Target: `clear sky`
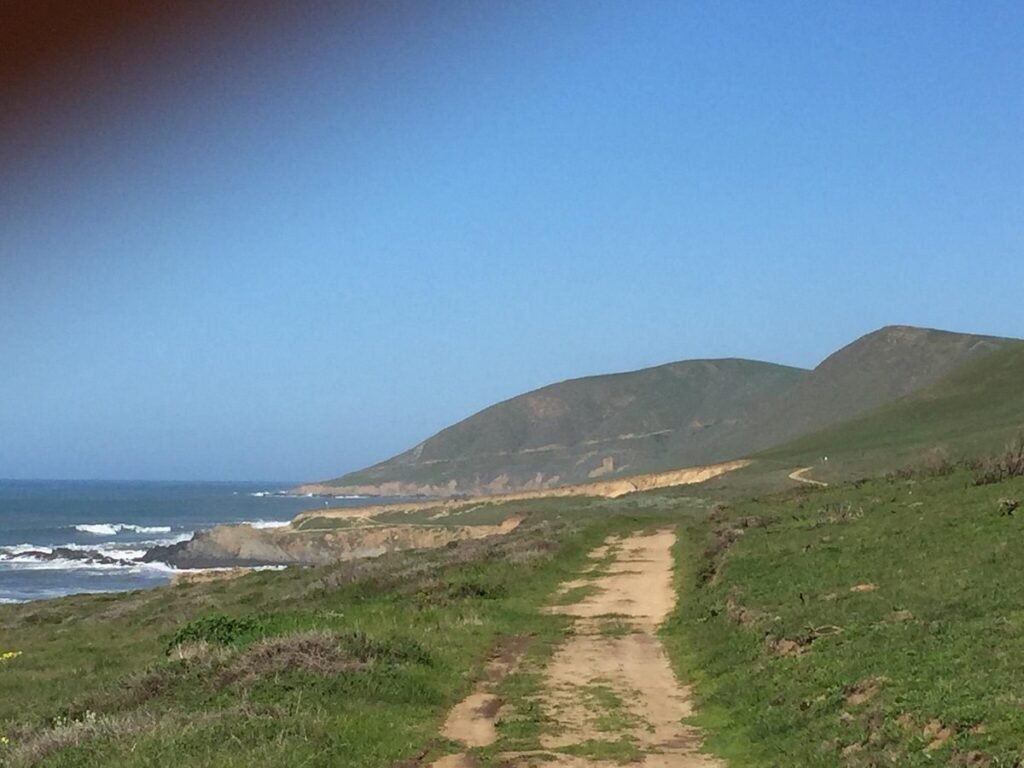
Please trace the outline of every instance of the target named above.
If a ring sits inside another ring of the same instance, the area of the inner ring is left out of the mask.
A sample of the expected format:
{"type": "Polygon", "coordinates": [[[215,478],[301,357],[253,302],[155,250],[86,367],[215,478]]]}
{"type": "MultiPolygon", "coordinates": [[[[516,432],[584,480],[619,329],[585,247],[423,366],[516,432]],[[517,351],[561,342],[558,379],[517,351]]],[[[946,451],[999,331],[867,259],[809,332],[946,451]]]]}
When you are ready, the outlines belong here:
{"type": "Polygon", "coordinates": [[[5,83],[18,106],[0,122],[0,478],[320,479],[383,459],[497,400],[561,379],[698,357],[747,357],[810,367],[836,348],[884,324],[897,323],[1024,337],[1024,4],[1017,2],[580,2],[364,4],[346,3],[235,4],[218,19],[160,18],[110,24],[109,35],[73,35],[7,63],[5,83]]]}

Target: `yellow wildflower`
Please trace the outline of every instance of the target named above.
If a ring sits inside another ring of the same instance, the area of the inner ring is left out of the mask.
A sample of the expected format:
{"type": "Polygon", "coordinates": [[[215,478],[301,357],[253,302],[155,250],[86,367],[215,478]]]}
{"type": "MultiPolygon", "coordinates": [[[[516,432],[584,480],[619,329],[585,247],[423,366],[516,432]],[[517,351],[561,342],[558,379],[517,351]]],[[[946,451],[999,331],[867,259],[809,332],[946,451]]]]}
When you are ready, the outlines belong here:
{"type": "Polygon", "coordinates": [[[0,662],[7,661],[22,655],[22,651],[8,651],[0,653],[0,662]]]}

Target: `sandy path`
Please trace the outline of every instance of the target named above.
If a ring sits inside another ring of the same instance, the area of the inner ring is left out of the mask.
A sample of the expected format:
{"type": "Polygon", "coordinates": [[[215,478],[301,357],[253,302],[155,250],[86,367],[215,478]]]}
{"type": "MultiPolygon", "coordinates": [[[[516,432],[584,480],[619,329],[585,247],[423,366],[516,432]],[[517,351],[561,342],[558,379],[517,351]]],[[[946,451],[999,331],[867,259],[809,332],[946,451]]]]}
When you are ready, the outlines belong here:
{"type": "MultiPolygon", "coordinates": [[[[579,579],[563,584],[560,595],[582,586],[590,587],[589,595],[577,603],[552,607],[548,610],[573,617],[573,628],[544,671],[543,687],[539,701],[549,721],[534,752],[501,754],[502,765],[518,768],[549,766],[572,768],[618,765],[615,761],[582,756],[596,753],[609,744],[629,745],[638,759],[630,764],[656,768],[719,768],[723,764],[700,753],[700,732],[680,721],[693,713],[690,692],[677,681],[655,631],[674,608],[672,547],[675,533],[668,530],[611,541],[591,554],[592,564],[579,579]]],[[[470,715],[462,727],[477,733],[487,729],[469,725],[483,703],[479,692],[456,707],[449,717],[446,734],[456,713],[470,715]]],[[[436,768],[473,765],[469,756],[459,754],[435,763],[436,768]]],[[[457,740],[474,747],[471,737],[457,740]]]]}
{"type": "Polygon", "coordinates": [[[788,475],[789,479],[802,483],[822,487],[827,487],[829,483],[805,477],[805,473],[815,468],[813,466],[809,466],[793,471],[788,475]]]}

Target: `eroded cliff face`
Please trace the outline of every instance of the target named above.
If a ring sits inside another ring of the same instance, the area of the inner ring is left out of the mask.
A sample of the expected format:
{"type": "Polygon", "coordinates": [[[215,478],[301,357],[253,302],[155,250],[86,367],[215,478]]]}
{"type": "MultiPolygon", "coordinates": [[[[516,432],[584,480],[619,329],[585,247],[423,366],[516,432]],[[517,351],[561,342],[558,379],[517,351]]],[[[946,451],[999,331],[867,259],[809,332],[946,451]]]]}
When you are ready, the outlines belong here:
{"type": "Polygon", "coordinates": [[[560,479],[557,475],[547,477],[539,475],[531,482],[514,486],[504,474],[489,483],[477,484],[470,488],[460,486],[454,481],[446,485],[429,485],[395,482],[370,485],[336,486],[324,484],[309,484],[293,489],[292,493],[328,496],[352,495],[410,497],[420,496],[441,499],[450,499],[454,497],[467,497],[471,502],[483,497],[491,501],[502,501],[571,496],[597,496],[612,498],[634,492],[703,482],[725,473],[749,465],[748,459],[714,464],[573,485],[559,485],[560,479]]]}
{"type": "Polygon", "coordinates": [[[519,525],[521,518],[511,518],[500,525],[488,526],[439,526],[407,525],[365,526],[333,530],[302,531],[289,527],[270,529],[255,529],[248,525],[220,526],[195,534],[190,541],[150,550],[143,560],[163,562],[179,568],[215,568],[269,565],[318,565],[359,558],[374,557],[389,552],[411,549],[441,547],[453,541],[505,534],[519,525]]]}
{"type": "Polygon", "coordinates": [[[342,496],[347,495],[362,496],[442,498],[492,496],[513,493],[542,491],[556,488],[561,482],[561,477],[557,475],[546,476],[538,473],[528,481],[514,482],[508,475],[502,474],[488,481],[477,481],[470,483],[453,481],[443,484],[429,484],[400,481],[390,481],[377,484],[366,484],[337,486],[321,483],[304,485],[292,490],[296,495],[311,494],[322,496],[342,496]]]}
{"type": "MultiPolygon", "coordinates": [[[[179,568],[231,568],[266,565],[315,565],[375,556],[394,551],[445,546],[454,541],[506,534],[519,525],[521,518],[513,517],[498,525],[447,525],[441,522],[465,508],[514,501],[581,496],[614,498],[631,493],[702,482],[748,465],[749,461],[743,460],[554,488],[433,501],[408,502],[375,506],[316,509],[300,514],[288,525],[280,528],[256,529],[246,525],[220,526],[195,534],[190,541],[150,550],[143,560],[164,562],[179,568]],[[425,519],[438,522],[431,524],[394,524],[396,514],[424,513],[431,512],[425,519]]],[[[306,486],[298,491],[314,494],[320,486],[306,486]]],[[[337,488],[322,486],[333,495],[339,492],[337,488]]]]}

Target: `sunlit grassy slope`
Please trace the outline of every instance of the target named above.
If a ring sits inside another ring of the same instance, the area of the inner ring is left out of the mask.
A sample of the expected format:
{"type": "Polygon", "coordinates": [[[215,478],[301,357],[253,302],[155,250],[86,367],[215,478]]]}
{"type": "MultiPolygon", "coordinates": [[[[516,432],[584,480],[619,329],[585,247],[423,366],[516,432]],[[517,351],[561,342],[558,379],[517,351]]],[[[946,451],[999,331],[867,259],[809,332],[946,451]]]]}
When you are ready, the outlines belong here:
{"type": "Polygon", "coordinates": [[[973,456],[997,451],[1024,429],[1024,344],[1017,342],[961,368],[937,383],[913,394],[885,405],[860,418],[831,427],[757,455],[763,471],[772,466],[784,468],[817,465],[810,476],[825,480],[858,477],[925,460],[930,452],[943,449],[953,457],[973,456]]]}
{"type": "Polygon", "coordinates": [[[536,482],[559,485],[583,482],[595,475],[627,475],[716,462],[762,450],[864,414],[881,405],[925,388],[966,364],[970,364],[1013,342],[1001,338],[891,325],[864,336],[836,351],[811,371],[746,360],[692,360],[621,374],[582,378],[559,383],[496,404],[436,434],[414,448],[388,460],[329,482],[333,485],[373,486],[394,481],[436,488],[454,482],[456,492],[476,494],[512,489],[536,482]]]}
{"type": "Polygon", "coordinates": [[[972,472],[964,470],[945,477],[912,477],[820,488],[802,487],[777,496],[738,500],[702,519],[685,523],[679,553],[681,597],[677,614],[663,632],[681,673],[695,685],[710,748],[729,759],[729,767],[796,766],[867,768],[871,766],[1017,766],[1024,757],[1024,569],[1019,568],[1024,517],[1006,513],[1014,500],[1024,500],[1024,479],[975,487],[972,472]]]}

